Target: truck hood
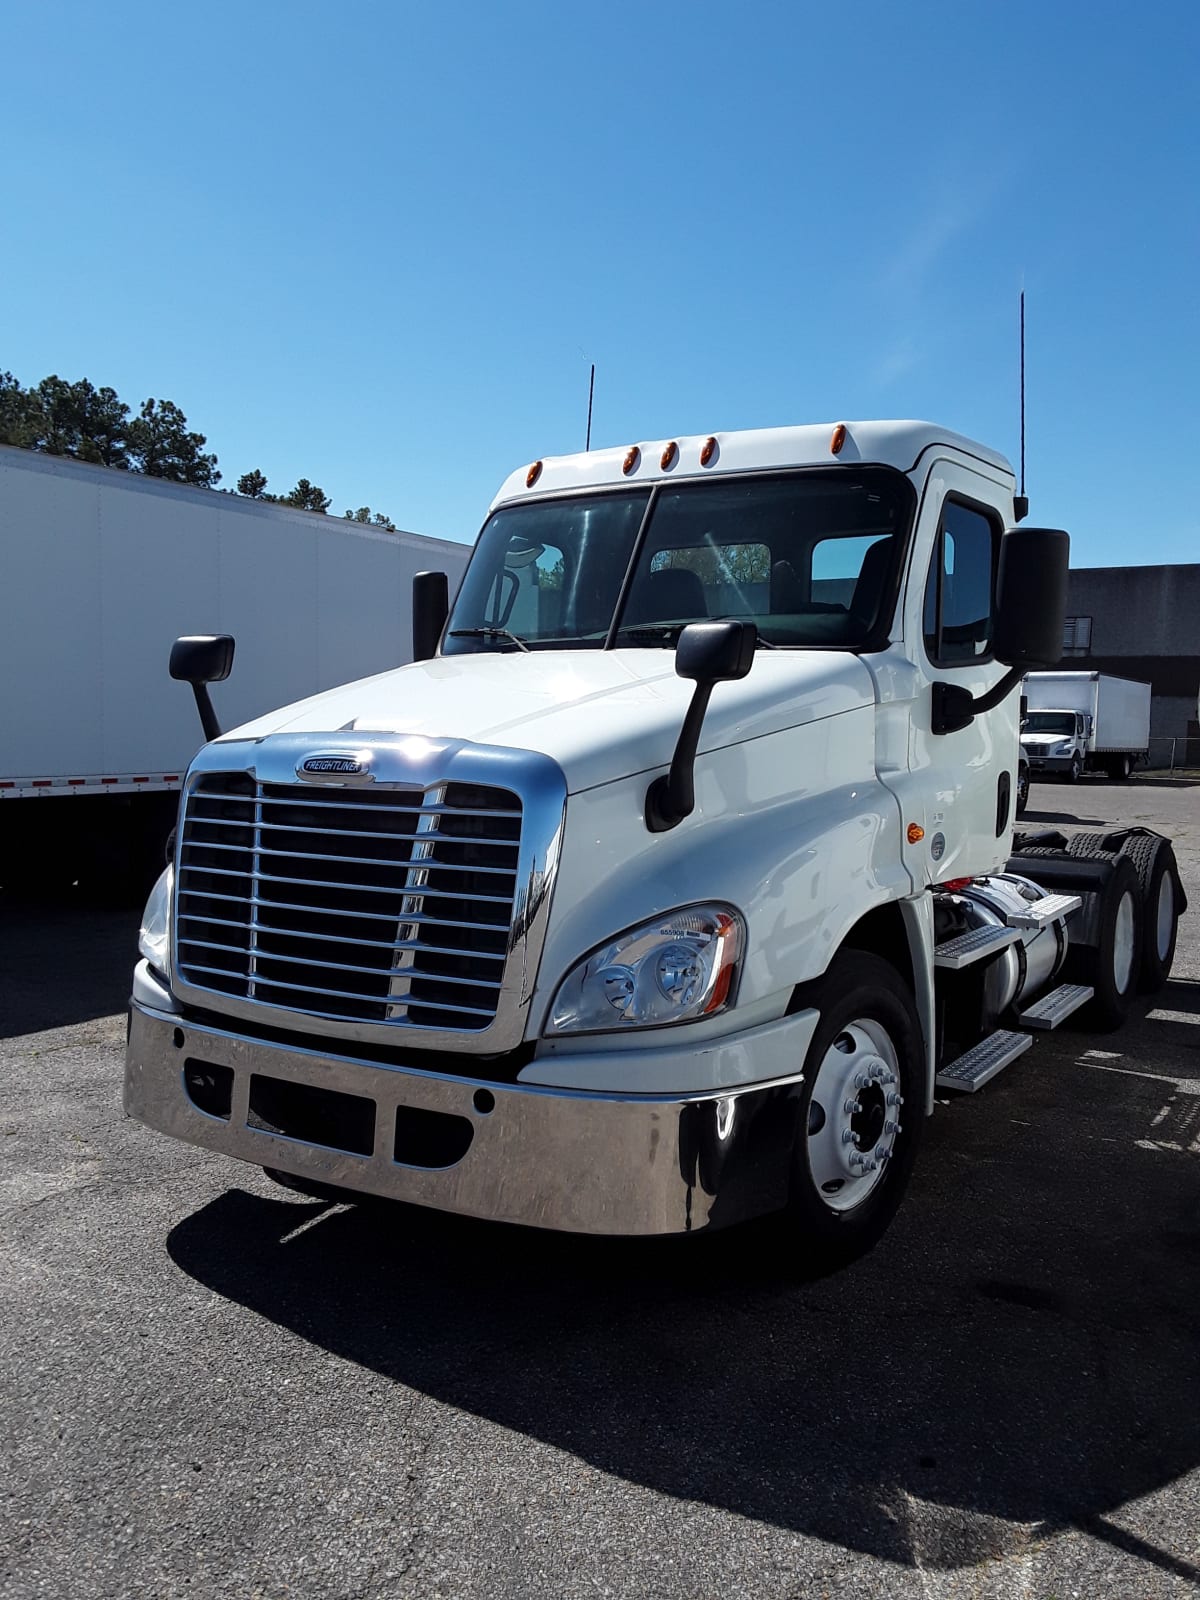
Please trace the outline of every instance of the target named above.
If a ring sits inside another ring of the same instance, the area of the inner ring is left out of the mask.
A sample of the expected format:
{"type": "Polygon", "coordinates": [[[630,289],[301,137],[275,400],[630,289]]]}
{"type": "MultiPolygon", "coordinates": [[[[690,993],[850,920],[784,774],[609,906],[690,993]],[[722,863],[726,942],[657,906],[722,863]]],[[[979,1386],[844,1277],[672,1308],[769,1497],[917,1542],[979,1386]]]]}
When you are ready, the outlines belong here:
{"type": "MultiPolygon", "coordinates": [[[[668,764],[694,685],[675,675],[673,652],[656,648],[612,651],[480,653],[442,657],[410,665],[325,692],[252,721],[223,736],[223,741],[261,739],[273,734],[401,734],[531,750],[551,756],[562,769],[572,792],[668,764]]],[[[841,652],[759,650],[747,678],[714,687],[699,746],[702,753],[874,703],[873,680],[857,656],[841,652]]]]}
{"type": "Polygon", "coordinates": [[[1021,735],[1020,742],[1023,748],[1035,751],[1043,751],[1057,744],[1073,742],[1074,736],[1068,733],[1034,733],[1021,735]]]}

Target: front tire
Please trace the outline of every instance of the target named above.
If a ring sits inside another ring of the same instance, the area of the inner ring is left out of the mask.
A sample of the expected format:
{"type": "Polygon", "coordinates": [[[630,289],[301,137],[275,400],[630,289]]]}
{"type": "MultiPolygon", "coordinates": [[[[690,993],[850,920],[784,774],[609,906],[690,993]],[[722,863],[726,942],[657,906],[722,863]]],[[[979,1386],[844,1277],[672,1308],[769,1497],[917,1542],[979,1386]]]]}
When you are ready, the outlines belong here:
{"type": "Polygon", "coordinates": [[[293,1193],[309,1198],[334,1203],[356,1203],[363,1198],[357,1192],[335,1185],[327,1184],[269,1167],[262,1167],[264,1174],[277,1185],[293,1193]]]}
{"type": "Polygon", "coordinates": [[[798,1257],[826,1269],[852,1261],[873,1247],[889,1225],[899,1205],[911,1173],[924,1120],[925,1082],[923,1039],[913,997],[895,969],[881,957],[850,950],[837,957],[823,980],[820,999],[821,1019],[806,1057],[787,1221],[798,1257]]]}

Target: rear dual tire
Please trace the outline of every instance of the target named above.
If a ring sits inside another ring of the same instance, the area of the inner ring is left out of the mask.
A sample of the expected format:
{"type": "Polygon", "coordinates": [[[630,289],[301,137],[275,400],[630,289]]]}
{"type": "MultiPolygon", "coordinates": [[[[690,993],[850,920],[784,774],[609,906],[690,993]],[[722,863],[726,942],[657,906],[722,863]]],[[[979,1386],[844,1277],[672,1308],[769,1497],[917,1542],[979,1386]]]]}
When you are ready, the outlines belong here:
{"type": "Polygon", "coordinates": [[[1156,992],[1166,983],[1172,969],[1176,947],[1179,915],[1184,905],[1173,846],[1167,839],[1155,834],[1133,831],[1121,837],[1117,851],[1106,848],[1110,840],[1107,835],[1077,834],[1068,841],[1067,852],[1073,857],[1087,859],[1125,859],[1132,866],[1138,883],[1141,930],[1139,988],[1146,993],[1156,992]]]}
{"type": "Polygon", "coordinates": [[[1066,982],[1089,984],[1095,992],[1082,1018],[1096,1031],[1111,1032],[1124,1023],[1136,996],[1141,968],[1143,915],[1137,874],[1129,859],[1113,855],[1113,871],[1100,890],[1096,916],[1096,942],[1092,945],[1070,945],[1063,971],[1066,982]]]}

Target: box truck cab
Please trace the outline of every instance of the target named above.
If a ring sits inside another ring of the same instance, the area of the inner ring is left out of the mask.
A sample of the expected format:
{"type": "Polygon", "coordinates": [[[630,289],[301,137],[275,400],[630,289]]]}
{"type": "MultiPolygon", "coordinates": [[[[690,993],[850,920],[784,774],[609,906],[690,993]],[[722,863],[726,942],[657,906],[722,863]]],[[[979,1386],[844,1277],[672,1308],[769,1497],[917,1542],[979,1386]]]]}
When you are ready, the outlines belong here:
{"type": "MultiPolygon", "coordinates": [[[[1057,530],[1013,528],[1013,472],[999,454],[929,423],[829,424],[665,440],[529,463],[500,488],[448,616],[444,580],[418,579],[416,663],[301,702],[212,739],[187,773],[174,856],[147,909],[134,985],[125,1090],[128,1113],[163,1132],[257,1163],[297,1189],[363,1191],[511,1223],[616,1234],[686,1232],[780,1211],[799,1247],[845,1258],[878,1238],[901,1197],[937,1087],[975,1089],[1027,1049],[1035,1031],[1088,1004],[1104,1026],[1118,1020],[1142,973],[1143,896],[1127,862],[1074,862],[1064,890],[1009,873],[1020,675],[1060,649],[1068,537],[1057,530]],[[1069,971],[1067,919],[1084,909],[1080,944],[1069,971]]],[[[190,643],[174,666],[198,688],[227,670],[226,641],[190,643]]]]}
{"type": "Polygon", "coordinates": [[[1021,751],[1030,764],[1032,773],[1064,775],[1074,782],[1080,776],[1087,762],[1090,726],[1088,717],[1079,711],[1050,709],[1027,712],[1021,723],[1021,751]]]}

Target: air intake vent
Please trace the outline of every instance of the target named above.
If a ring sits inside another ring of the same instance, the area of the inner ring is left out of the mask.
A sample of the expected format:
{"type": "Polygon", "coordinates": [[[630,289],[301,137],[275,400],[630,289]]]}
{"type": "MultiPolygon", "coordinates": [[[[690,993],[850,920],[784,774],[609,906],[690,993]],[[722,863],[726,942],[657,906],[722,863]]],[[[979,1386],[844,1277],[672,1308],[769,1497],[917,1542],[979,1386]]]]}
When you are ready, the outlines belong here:
{"type": "Polygon", "coordinates": [[[175,969],[190,986],[312,1016],[441,1030],[480,1031],[496,1016],[512,925],[522,818],[520,798],[507,789],[455,783],[427,789],[307,787],[259,782],[241,773],[203,775],[187,794],[176,896],[175,969]]]}

